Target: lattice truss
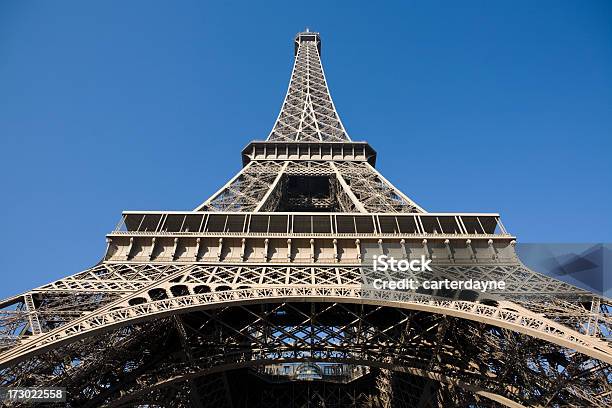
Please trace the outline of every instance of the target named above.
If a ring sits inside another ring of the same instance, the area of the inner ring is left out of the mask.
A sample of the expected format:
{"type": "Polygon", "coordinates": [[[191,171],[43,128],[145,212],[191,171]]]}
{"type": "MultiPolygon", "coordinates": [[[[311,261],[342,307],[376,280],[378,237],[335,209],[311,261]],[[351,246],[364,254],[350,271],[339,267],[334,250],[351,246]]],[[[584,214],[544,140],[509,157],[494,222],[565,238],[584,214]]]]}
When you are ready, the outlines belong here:
{"type": "Polygon", "coordinates": [[[198,210],[217,211],[237,211],[241,212],[256,211],[280,211],[287,202],[287,181],[290,176],[319,177],[328,177],[330,186],[328,196],[320,200],[319,206],[335,212],[410,213],[420,213],[425,211],[389,182],[367,162],[340,162],[292,161],[253,161],[246,166],[220,190],[205,202],[198,210]]]}
{"type": "MultiPolygon", "coordinates": [[[[451,279],[506,279],[509,289],[478,302],[441,297],[441,293],[431,294],[371,291],[367,285],[378,276],[357,266],[273,266],[141,264],[104,264],[44,286],[5,303],[2,318],[3,358],[14,359],[0,371],[4,385],[63,384],[74,392],[74,407],[89,399],[95,404],[126,402],[127,394],[140,401],[171,401],[181,395],[199,399],[210,380],[219,381],[219,373],[267,362],[290,361],[334,361],[385,368],[390,379],[398,372],[421,378],[429,394],[419,404],[443,405],[443,401],[479,401],[494,396],[496,403],[515,401],[528,405],[549,400],[549,405],[608,406],[611,402],[610,367],[600,351],[609,350],[611,320],[609,302],[517,265],[438,265],[433,274],[451,279]],[[159,340],[176,336],[186,354],[177,361],[175,349],[159,340]],[[305,300],[311,297],[311,303],[291,303],[291,298],[305,300]],[[174,318],[158,320],[170,313],[174,318]]],[[[404,386],[386,387],[386,394],[364,396],[353,406],[364,406],[374,398],[380,406],[402,406],[391,402],[399,392],[417,396],[404,386]]],[[[381,371],[375,381],[383,383],[385,371],[381,371]]]]}
{"type": "MultiPolygon", "coordinates": [[[[323,407],[346,407],[350,408],[365,407],[395,407],[399,408],[430,407],[438,406],[448,401],[459,401],[463,403],[470,401],[475,406],[499,406],[493,402],[470,394],[463,396],[462,389],[442,386],[437,382],[414,375],[383,369],[375,369],[372,373],[356,380],[349,384],[343,384],[317,381],[282,383],[273,383],[261,381],[254,381],[253,387],[248,387],[244,390],[247,394],[242,401],[233,401],[235,407],[272,408],[323,407]]],[[[252,379],[248,378],[246,383],[250,384],[252,379]]]]}
{"type": "Polygon", "coordinates": [[[304,407],[301,403],[309,400],[318,405],[324,396],[326,406],[368,406],[456,406],[471,403],[475,406],[495,406],[515,400],[525,405],[572,406],[610,406],[609,366],[575,351],[499,327],[449,316],[382,306],[330,302],[316,303],[271,302],[263,305],[252,304],[196,311],[178,316],[138,323],[65,344],[3,370],[2,375],[12,385],[63,385],[70,390],[70,407],[131,406],[135,403],[155,402],[159,406],[263,406],[277,406],[278,399],[267,401],[264,395],[286,398],[289,391],[295,400],[287,406],[304,407]],[[372,366],[374,378],[360,377],[345,385],[313,384],[295,382],[283,385],[259,374],[260,380],[247,382],[227,381],[227,376],[244,376],[253,368],[269,362],[301,362],[305,361],[330,362],[372,366]],[[332,390],[337,393],[334,398],[325,393],[332,390]]]}
{"type": "Polygon", "coordinates": [[[365,162],[358,163],[352,162],[342,162],[337,164],[339,172],[346,181],[355,197],[359,200],[367,212],[391,213],[400,212],[406,212],[413,213],[424,212],[421,208],[387,181],[384,177],[369,164],[365,162]]]}
{"type": "Polygon", "coordinates": [[[220,190],[207,200],[198,210],[211,211],[254,211],[258,206],[280,173],[283,163],[272,161],[263,161],[261,162],[251,162],[246,166],[220,190]]]}
{"type": "Polygon", "coordinates": [[[301,40],[297,38],[298,48],[287,94],[278,118],[267,140],[272,141],[330,141],[335,142],[350,141],[337,113],[331,98],[324,75],[316,40],[301,40]]]}

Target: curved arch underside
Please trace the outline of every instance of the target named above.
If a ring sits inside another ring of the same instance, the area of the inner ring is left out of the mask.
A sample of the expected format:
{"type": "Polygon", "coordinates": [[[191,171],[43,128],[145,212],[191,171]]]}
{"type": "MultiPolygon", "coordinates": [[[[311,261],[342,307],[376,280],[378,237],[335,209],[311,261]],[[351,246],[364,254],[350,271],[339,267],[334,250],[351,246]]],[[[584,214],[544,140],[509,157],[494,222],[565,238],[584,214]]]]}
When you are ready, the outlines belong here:
{"type": "Polygon", "coordinates": [[[221,286],[219,291],[194,294],[184,284],[171,286],[169,282],[161,282],[158,286],[119,300],[47,333],[41,334],[1,354],[0,367],[70,341],[134,322],[150,320],[163,316],[184,313],[194,310],[211,309],[228,306],[280,301],[360,303],[423,311],[477,321],[518,332],[565,347],[572,348],[586,355],[612,364],[612,350],[606,343],[594,337],[584,335],[526,309],[516,310],[518,306],[504,301],[495,306],[469,301],[441,298],[419,293],[372,289],[360,286],[326,286],[298,285],[266,287],[245,287],[232,290],[231,286],[221,286]],[[174,287],[185,286],[185,292],[168,297],[174,287]],[[152,301],[152,296],[164,298],[152,301]]]}
{"type": "MultiPolygon", "coordinates": [[[[192,403],[220,380],[227,389],[228,377],[250,376],[254,383],[264,382],[272,396],[288,392],[302,394],[314,404],[335,382],[286,380],[283,387],[264,373],[272,367],[292,362],[331,364],[368,370],[368,374],[335,388],[334,395],[353,394],[354,406],[402,406],[398,401],[411,401],[407,406],[438,406],[469,404],[474,406],[567,405],[609,406],[612,401],[610,364],[612,354],[606,340],[610,335],[607,305],[560,282],[538,275],[521,266],[446,266],[443,275],[459,280],[472,276],[511,278],[511,298],[494,293],[466,301],[461,292],[448,297],[413,292],[373,290],[359,266],[243,266],[188,264],[103,264],[4,302],[18,309],[5,311],[4,330],[22,330],[17,342],[6,343],[0,361],[2,384],[17,386],[50,384],[66,386],[75,393],[71,403],[77,407],[94,400],[93,406],[168,400],[167,407],[181,395],[192,403]],[[533,285],[556,291],[562,295],[530,295],[533,285]],[[359,388],[380,390],[379,394],[364,392],[359,388]]],[[[249,399],[245,406],[267,406],[249,399]]]]}
{"type": "MultiPolygon", "coordinates": [[[[194,308],[183,314],[161,313],[150,319],[135,319],[62,344],[3,369],[2,375],[13,386],[61,384],[72,391],[72,406],[82,406],[87,401],[93,406],[105,405],[116,406],[165,396],[172,402],[171,395],[183,393],[193,399],[209,381],[226,381],[229,370],[256,377],[270,393],[281,392],[278,379],[266,374],[266,366],[308,361],[333,363],[367,368],[367,374],[344,383],[343,387],[356,393],[360,381],[385,382],[387,393],[393,388],[389,384],[404,380],[419,384],[421,391],[413,390],[413,398],[426,388],[429,396],[420,406],[428,406],[426,401],[468,401],[467,394],[476,407],[497,404],[509,406],[583,405],[604,406],[610,402],[610,366],[585,354],[506,328],[450,315],[378,304],[339,302],[331,298],[318,299],[273,299],[265,303],[251,302],[221,304],[214,308],[194,308]],[[73,356],[68,362],[63,356],[73,356]]],[[[284,383],[295,392],[315,383],[294,380],[284,383]]],[[[393,397],[378,395],[362,395],[373,400],[393,397]]],[[[407,388],[398,386],[397,393],[407,388]]]]}

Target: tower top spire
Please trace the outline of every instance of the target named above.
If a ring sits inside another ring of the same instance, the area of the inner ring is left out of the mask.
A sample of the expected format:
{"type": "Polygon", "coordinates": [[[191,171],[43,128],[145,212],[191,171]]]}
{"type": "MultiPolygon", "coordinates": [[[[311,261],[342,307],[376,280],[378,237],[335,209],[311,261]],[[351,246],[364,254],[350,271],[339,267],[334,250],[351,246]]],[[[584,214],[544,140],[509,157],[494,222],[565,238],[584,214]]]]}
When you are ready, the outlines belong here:
{"type": "Polygon", "coordinates": [[[295,39],[294,55],[298,56],[297,55],[299,47],[302,42],[315,42],[318,50],[319,54],[321,53],[321,45],[320,34],[317,32],[311,32],[308,27],[302,32],[296,34],[295,39]]]}
{"type": "Polygon", "coordinates": [[[351,141],[340,120],[331,98],[320,59],[321,47],[320,34],[307,29],[307,31],[297,33],[294,40],[295,50],[295,59],[290,82],[286,97],[276,122],[267,140],[272,141],[301,142],[347,142],[351,141]]]}

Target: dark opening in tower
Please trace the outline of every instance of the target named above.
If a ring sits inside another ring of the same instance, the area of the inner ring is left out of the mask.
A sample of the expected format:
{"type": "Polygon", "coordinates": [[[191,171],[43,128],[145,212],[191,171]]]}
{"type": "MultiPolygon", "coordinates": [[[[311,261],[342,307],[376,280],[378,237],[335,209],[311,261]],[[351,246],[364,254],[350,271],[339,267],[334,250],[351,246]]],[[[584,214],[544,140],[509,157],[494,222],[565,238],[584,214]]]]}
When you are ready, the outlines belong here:
{"type": "Polygon", "coordinates": [[[329,212],[339,210],[339,206],[337,201],[336,186],[332,181],[329,176],[286,176],[283,184],[281,196],[276,211],[291,212],[329,212]]]}

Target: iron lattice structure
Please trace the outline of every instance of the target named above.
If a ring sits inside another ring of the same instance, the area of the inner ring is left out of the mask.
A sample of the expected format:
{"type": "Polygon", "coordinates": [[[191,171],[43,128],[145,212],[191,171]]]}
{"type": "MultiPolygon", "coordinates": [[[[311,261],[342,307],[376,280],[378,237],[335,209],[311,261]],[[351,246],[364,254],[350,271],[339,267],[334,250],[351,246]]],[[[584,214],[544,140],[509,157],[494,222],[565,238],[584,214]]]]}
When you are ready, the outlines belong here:
{"type": "Polygon", "coordinates": [[[2,301],[0,371],[2,386],[67,386],[68,406],[261,407],[365,407],[511,406],[573,407],[612,406],[610,327],[610,300],[527,269],[514,254],[515,237],[506,231],[497,214],[428,213],[395,187],[375,169],[376,152],[366,143],[351,141],[331,100],[320,60],[321,46],[319,34],[305,31],[295,37],[295,63],[283,107],[267,141],[252,142],[242,151],[243,169],[193,212],[125,212],[117,228],[107,235],[107,249],[101,262],[89,269],[2,301]],[[374,278],[395,278],[388,273],[365,273],[364,262],[375,250],[411,260],[422,255],[432,260],[433,272],[414,272],[412,277],[423,280],[439,275],[451,279],[505,280],[506,290],[481,293],[466,291],[376,291],[371,285],[374,278]]]}

